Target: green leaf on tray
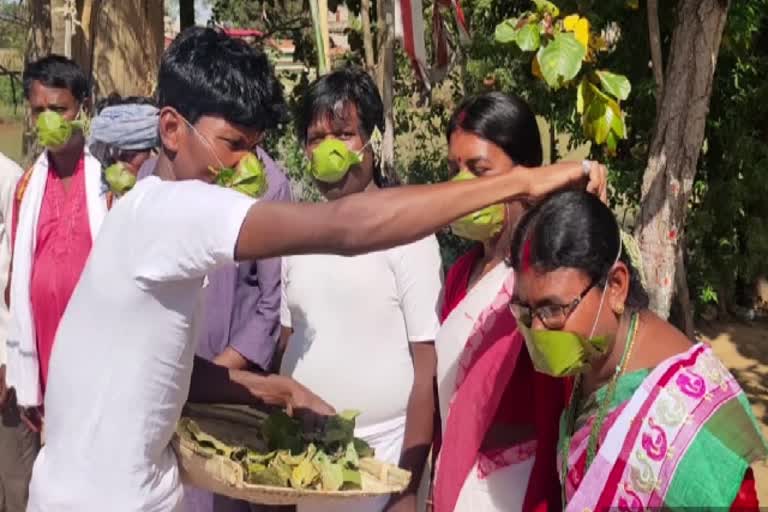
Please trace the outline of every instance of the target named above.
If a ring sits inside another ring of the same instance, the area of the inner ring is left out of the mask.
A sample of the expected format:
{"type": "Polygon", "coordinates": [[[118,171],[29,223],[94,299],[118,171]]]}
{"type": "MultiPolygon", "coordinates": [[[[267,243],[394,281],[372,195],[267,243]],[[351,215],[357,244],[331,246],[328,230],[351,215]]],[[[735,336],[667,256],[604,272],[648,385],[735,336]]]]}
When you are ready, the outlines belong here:
{"type": "Polygon", "coordinates": [[[252,484],[329,491],[361,489],[360,458],[373,456],[373,451],[365,441],[354,437],[355,421],[359,411],[345,411],[335,416],[328,417],[321,429],[313,432],[303,430],[301,422],[280,411],[266,417],[257,432],[270,451],[266,453],[260,453],[242,446],[231,446],[202,431],[193,419],[183,418],[180,422],[179,429],[188,433],[196,443],[199,453],[209,456],[219,455],[241,464],[245,472],[245,480],[252,484]]]}

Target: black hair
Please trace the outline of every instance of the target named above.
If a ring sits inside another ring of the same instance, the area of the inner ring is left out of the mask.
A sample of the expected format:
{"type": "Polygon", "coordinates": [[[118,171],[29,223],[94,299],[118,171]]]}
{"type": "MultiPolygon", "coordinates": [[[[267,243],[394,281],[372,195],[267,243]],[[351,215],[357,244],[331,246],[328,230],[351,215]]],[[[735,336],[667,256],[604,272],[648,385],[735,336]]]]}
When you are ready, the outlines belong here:
{"type": "MultiPolygon", "coordinates": [[[[583,191],[566,191],[555,194],[527,211],[519,223],[513,236],[511,250],[511,265],[518,270],[523,262],[545,272],[563,268],[571,268],[583,271],[598,287],[604,285],[621,246],[618,224],[611,210],[594,195],[583,191]]],[[[619,259],[629,268],[630,282],[626,306],[631,310],[635,311],[647,308],[649,303],[648,295],[642,284],[639,273],[630,260],[627,250],[623,249],[619,259]]]]}
{"type": "Polygon", "coordinates": [[[537,167],[542,164],[543,156],[540,134],[534,113],[523,99],[514,95],[496,91],[481,94],[464,100],[452,115],[446,133],[448,141],[455,130],[460,129],[478,136],[500,147],[515,164],[527,167],[537,167]]]}
{"type": "MultiPolygon", "coordinates": [[[[383,103],[376,84],[367,72],[357,67],[349,66],[334,71],[315,80],[308,88],[298,106],[295,122],[299,140],[306,145],[309,127],[322,116],[334,119],[343,114],[343,108],[350,104],[355,107],[359,122],[358,129],[361,136],[368,142],[376,127],[383,133],[385,128],[383,103]]],[[[379,186],[385,186],[386,181],[381,172],[380,165],[374,165],[374,182],[379,186]]]]}
{"type": "Polygon", "coordinates": [[[158,77],[157,96],[158,108],[172,107],[193,124],[206,115],[221,116],[229,122],[261,131],[275,128],[285,119],[286,109],[282,88],[266,55],[241,40],[230,37],[221,30],[207,27],[190,27],[179,34],[163,54],[158,77]]]}
{"type": "Polygon", "coordinates": [[[33,82],[37,81],[46,87],[67,89],[78,102],[82,102],[90,96],[89,80],[83,70],[72,60],[60,55],[52,54],[29,63],[25,66],[22,79],[25,98],[29,101],[33,82]]]}
{"type": "Polygon", "coordinates": [[[99,100],[95,105],[94,109],[96,114],[99,114],[104,108],[119,105],[155,105],[155,101],[153,98],[141,96],[134,96],[122,97],[119,93],[113,92],[106,97],[99,100]]]}

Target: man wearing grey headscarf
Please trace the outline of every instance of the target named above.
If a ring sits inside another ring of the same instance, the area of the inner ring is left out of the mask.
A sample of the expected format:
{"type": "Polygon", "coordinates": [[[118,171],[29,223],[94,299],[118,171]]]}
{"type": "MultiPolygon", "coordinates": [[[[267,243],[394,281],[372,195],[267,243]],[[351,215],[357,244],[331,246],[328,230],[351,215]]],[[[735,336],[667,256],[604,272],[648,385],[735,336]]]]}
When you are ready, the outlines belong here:
{"type": "Polygon", "coordinates": [[[142,164],[152,156],[152,152],[158,145],[157,138],[158,109],[146,99],[132,98],[112,100],[113,104],[105,107],[92,119],[88,141],[89,150],[106,167],[119,161],[133,174],[137,174],[142,164]]]}

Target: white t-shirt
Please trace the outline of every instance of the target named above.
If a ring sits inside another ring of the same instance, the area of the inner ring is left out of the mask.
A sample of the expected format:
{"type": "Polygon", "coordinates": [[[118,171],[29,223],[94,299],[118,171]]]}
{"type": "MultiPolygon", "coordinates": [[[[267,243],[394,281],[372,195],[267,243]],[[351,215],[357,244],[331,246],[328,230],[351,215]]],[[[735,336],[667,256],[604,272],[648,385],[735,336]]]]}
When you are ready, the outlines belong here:
{"type": "Polygon", "coordinates": [[[357,424],[361,431],[404,418],[414,377],[413,365],[409,350],[409,342],[433,341],[439,328],[438,310],[442,285],[442,273],[439,247],[435,237],[431,236],[414,243],[387,250],[351,257],[328,255],[289,256],[283,259],[281,323],[294,331],[282,360],[281,373],[292,376],[339,410],[356,409],[362,412],[357,424]]]}
{"type": "MultiPolygon", "coordinates": [[[[10,220],[13,203],[13,197],[17,181],[23,172],[20,166],[0,152],[0,295],[4,292],[6,286],[10,261],[10,243],[11,229],[10,220]]],[[[9,312],[4,300],[0,300],[0,366],[6,363],[6,350],[5,343],[7,335],[9,312]]]]}
{"type": "Polygon", "coordinates": [[[179,511],[183,494],[176,459],[169,444],[188,394],[195,349],[193,340],[204,276],[218,266],[232,263],[240,229],[253,200],[237,192],[197,181],[165,182],[154,176],[141,181],[108,213],[58,329],[50,365],[48,392],[45,398],[46,442],[35,463],[30,490],[29,512],[179,511]]]}

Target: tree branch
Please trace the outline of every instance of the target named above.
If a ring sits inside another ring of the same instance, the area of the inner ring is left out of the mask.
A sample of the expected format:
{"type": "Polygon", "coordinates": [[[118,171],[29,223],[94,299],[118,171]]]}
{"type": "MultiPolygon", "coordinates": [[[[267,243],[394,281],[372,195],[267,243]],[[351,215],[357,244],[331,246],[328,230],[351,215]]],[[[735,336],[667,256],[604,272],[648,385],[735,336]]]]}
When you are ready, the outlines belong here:
{"type": "Polygon", "coordinates": [[[657,113],[661,102],[664,84],[663,61],[658,12],[658,0],[647,0],[647,11],[650,49],[651,53],[652,67],[656,84],[656,95],[657,113]]]}
{"type": "Polygon", "coordinates": [[[369,0],[361,0],[361,16],[363,36],[365,63],[368,72],[373,73],[375,65],[374,59],[373,44],[370,15],[371,1],[369,0]]]}

